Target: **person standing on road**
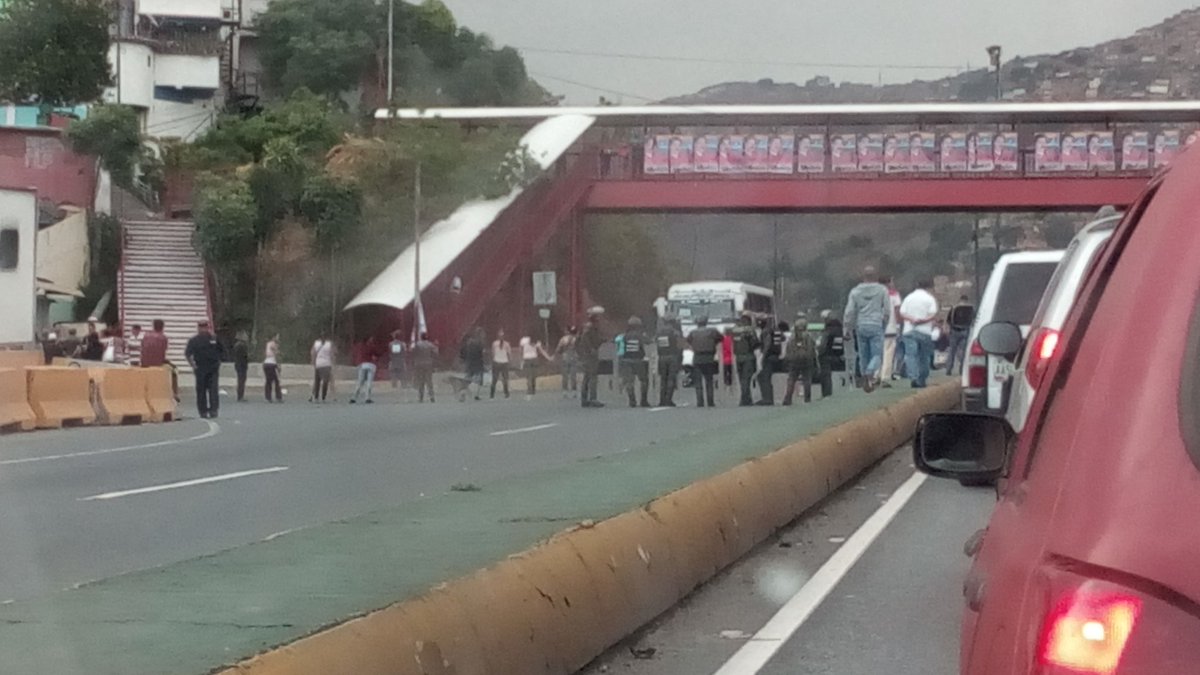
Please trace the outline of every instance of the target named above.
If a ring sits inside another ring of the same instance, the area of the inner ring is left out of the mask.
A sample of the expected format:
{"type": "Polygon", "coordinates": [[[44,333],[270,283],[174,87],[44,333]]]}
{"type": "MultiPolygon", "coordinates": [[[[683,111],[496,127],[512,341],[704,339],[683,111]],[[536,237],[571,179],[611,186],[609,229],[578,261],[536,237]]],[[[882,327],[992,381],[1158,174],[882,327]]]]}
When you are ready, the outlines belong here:
{"type": "Polygon", "coordinates": [[[561,365],[563,399],[578,395],[578,381],[577,377],[579,366],[577,347],[578,329],[572,325],[559,341],[555,351],[555,355],[561,365]]]}
{"type": "Polygon", "coordinates": [[[332,340],[328,338],[328,334],[323,331],[313,345],[310,351],[310,356],[314,369],[314,382],[310,402],[322,402],[327,399],[332,373],[334,361],[334,346],[332,340]]]}
{"type": "Polygon", "coordinates": [[[152,323],[152,331],[142,339],[140,357],[140,365],[145,368],[166,366],[166,356],[170,342],[165,334],[165,325],[162,319],[155,319],[152,323]]]}
{"type": "Polygon", "coordinates": [[[812,383],[820,376],[822,371],[818,353],[818,345],[807,329],[808,320],[803,312],[797,316],[784,351],[784,359],[788,368],[788,376],[783,405],[791,406],[798,382],[803,388],[803,400],[806,404],[811,402],[812,383]]]}
{"type": "Polygon", "coordinates": [[[893,311],[888,289],[880,282],[875,268],[867,266],[864,270],[861,283],[850,291],[843,318],[844,335],[847,339],[854,335],[859,370],[864,390],[870,392],[874,390],[882,361],[884,337],[889,313],[893,311]]]}
{"type": "Polygon", "coordinates": [[[212,332],[207,321],[200,321],[198,325],[198,333],[188,341],[185,350],[185,357],[192,368],[195,376],[197,403],[200,418],[217,419],[220,405],[219,374],[224,354],[223,346],[212,332]]]}
{"type": "Polygon", "coordinates": [[[349,404],[355,404],[360,395],[365,396],[365,404],[373,404],[372,396],[373,384],[377,372],[379,355],[378,345],[374,336],[369,336],[366,340],[360,341],[353,349],[353,359],[357,368],[355,389],[349,400],[349,404]]]}
{"type": "Polygon", "coordinates": [[[598,382],[600,359],[599,351],[605,340],[599,325],[600,319],[604,312],[602,307],[597,306],[588,310],[587,323],[577,343],[577,349],[583,373],[583,379],[581,389],[581,406],[587,408],[597,408],[605,406],[598,401],[598,382]]]}
{"type": "Polygon", "coordinates": [[[738,406],[749,406],[753,405],[751,390],[756,368],[756,353],[761,347],[749,313],[744,313],[741,317],[738,324],[731,331],[733,343],[733,353],[736,365],[741,393],[738,406]]]}
{"type": "Polygon", "coordinates": [[[932,280],[922,280],[916,289],[905,298],[900,310],[905,323],[904,332],[906,367],[913,388],[925,388],[931,368],[933,352],[933,335],[935,322],[939,312],[938,303],[932,294],[933,284],[932,280]]]}
{"type": "Polygon", "coordinates": [[[840,320],[827,316],[818,351],[821,366],[820,375],[822,398],[827,398],[833,395],[833,373],[838,372],[843,373],[842,378],[845,385],[845,373],[847,369],[845,351],[845,340],[843,328],[840,320]]]}
{"type": "Polygon", "coordinates": [[[708,317],[702,315],[696,319],[696,327],[688,337],[687,341],[693,352],[693,377],[697,400],[697,407],[715,407],[714,395],[715,381],[718,371],[717,350],[721,348],[724,339],[720,331],[713,327],[708,326],[708,317]]]}
{"type": "Polygon", "coordinates": [[[238,332],[232,350],[232,354],[236,378],[237,402],[245,402],[245,391],[248,374],[249,360],[249,348],[247,342],[247,335],[243,332],[238,332]]]}
{"type": "Polygon", "coordinates": [[[720,336],[720,360],[722,383],[727,391],[732,391],[733,385],[734,368],[733,339],[731,334],[727,332],[720,336]]]}
{"type": "Polygon", "coordinates": [[[128,364],[134,367],[141,367],[141,359],[142,343],[145,336],[140,324],[133,324],[131,328],[131,332],[129,337],[126,341],[126,360],[128,364]]]}
{"type": "Polygon", "coordinates": [[[402,331],[397,330],[392,333],[392,338],[388,346],[389,356],[388,360],[390,381],[392,389],[402,388],[407,385],[407,368],[406,359],[408,355],[408,346],[404,340],[402,331]]]}
{"type": "Polygon", "coordinates": [[[646,348],[646,337],[642,327],[642,320],[636,316],[632,316],[628,321],[627,330],[624,334],[624,350],[620,358],[621,362],[623,379],[623,388],[627,395],[630,407],[650,407],[648,399],[649,377],[646,348]],[[635,393],[635,380],[639,387],[635,393]]]}
{"type": "Polygon", "coordinates": [[[423,404],[426,390],[428,390],[430,403],[435,403],[433,380],[433,374],[438,351],[437,346],[429,340],[427,333],[421,333],[420,338],[413,346],[411,351],[413,362],[414,384],[418,392],[418,402],[423,404]]]}
{"type": "Polygon", "coordinates": [[[264,358],[262,366],[264,375],[264,394],[268,403],[276,401],[283,403],[283,397],[280,379],[279,358],[279,334],[274,334],[267,342],[264,351],[264,358]]]}
{"type": "Polygon", "coordinates": [[[955,364],[958,360],[959,372],[961,373],[965,357],[970,328],[974,320],[975,310],[967,295],[962,295],[956,305],[950,310],[947,322],[949,333],[949,340],[946,366],[947,366],[946,374],[951,376],[954,374],[955,364]]]}
{"type": "Polygon", "coordinates": [[[520,344],[522,352],[522,360],[521,367],[525,375],[527,383],[527,389],[526,400],[531,400],[536,393],[537,378],[540,371],[540,360],[552,361],[552,357],[546,352],[543,344],[529,336],[521,338],[520,344]]]}
{"type": "Polygon", "coordinates": [[[772,406],[776,403],[774,399],[773,378],[775,373],[783,370],[782,363],[783,350],[788,328],[787,322],[781,322],[773,327],[766,325],[763,330],[762,363],[759,375],[760,406],[772,406]]]}
{"type": "Polygon", "coordinates": [[[512,348],[510,343],[506,340],[505,331],[501,328],[491,346],[492,377],[490,388],[490,398],[495,399],[497,386],[502,380],[503,386],[503,393],[505,398],[510,398],[510,388],[509,384],[512,355],[512,348]]]}
{"type": "Polygon", "coordinates": [[[681,366],[683,338],[676,319],[668,314],[661,317],[656,335],[656,348],[658,359],[658,365],[657,369],[660,385],[659,407],[676,407],[673,398],[676,387],[681,366]]]}
{"type": "Polygon", "coordinates": [[[465,400],[467,395],[472,395],[475,401],[480,400],[485,370],[486,337],[482,327],[476,327],[465,339],[460,349],[460,356],[463,362],[468,381],[467,388],[462,392],[461,399],[465,400]]]}
{"type": "Polygon", "coordinates": [[[897,345],[900,335],[902,324],[899,313],[899,308],[903,298],[894,284],[894,279],[889,275],[880,280],[888,289],[889,310],[884,335],[882,358],[879,374],[879,382],[882,387],[889,388],[894,377],[897,345]]]}

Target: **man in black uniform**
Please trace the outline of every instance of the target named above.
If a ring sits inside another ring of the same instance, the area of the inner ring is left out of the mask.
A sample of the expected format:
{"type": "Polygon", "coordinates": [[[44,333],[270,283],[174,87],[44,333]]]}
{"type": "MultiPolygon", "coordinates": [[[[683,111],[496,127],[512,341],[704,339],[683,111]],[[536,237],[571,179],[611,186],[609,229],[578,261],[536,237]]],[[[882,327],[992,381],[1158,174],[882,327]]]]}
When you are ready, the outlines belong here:
{"type": "Polygon", "coordinates": [[[660,319],[656,339],[656,344],[658,359],[658,373],[660,380],[660,407],[676,407],[673,398],[677,384],[681,363],[683,338],[676,319],[668,314],[660,319]]]}
{"type": "Polygon", "coordinates": [[[582,369],[583,375],[580,398],[582,407],[589,408],[598,408],[604,406],[598,400],[599,351],[605,340],[600,330],[599,321],[604,312],[603,308],[597,306],[589,309],[587,323],[577,342],[577,352],[582,369]]]}
{"type": "Polygon", "coordinates": [[[646,338],[642,328],[642,320],[635,316],[629,319],[628,327],[623,340],[624,350],[620,358],[623,372],[623,387],[627,394],[630,407],[637,407],[640,401],[641,407],[650,407],[648,400],[649,374],[648,365],[646,358],[646,338]],[[638,392],[635,392],[635,379],[640,386],[638,392]],[[634,395],[640,392],[640,397],[634,395]]]}
{"type": "Polygon", "coordinates": [[[688,337],[687,340],[693,352],[693,377],[697,399],[697,407],[706,406],[705,398],[707,395],[707,407],[714,407],[714,380],[718,371],[717,352],[722,342],[722,336],[718,330],[708,326],[707,316],[699,316],[696,321],[696,327],[688,337]]]}
{"type": "Polygon", "coordinates": [[[773,386],[773,375],[782,370],[782,356],[787,327],[787,323],[781,323],[772,327],[769,322],[765,319],[760,322],[762,330],[762,350],[763,355],[761,372],[759,374],[759,385],[761,398],[758,405],[763,406],[773,406],[775,402],[773,386]]]}
{"type": "Polygon", "coordinates": [[[207,320],[198,323],[198,333],[189,340],[186,346],[185,356],[194,373],[196,382],[197,407],[201,418],[217,418],[220,404],[219,397],[219,373],[224,354],[223,348],[216,336],[212,334],[207,320]]]}
{"type": "Polygon", "coordinates": [[[805,403],[811,402],[812,385],[815,379],[820,376],[821,370],[816,340],[807,331],[808,320],[806,315],[801,313],[797,317],[786,346],[784,356],[789,371],[783,405],[791,406],[798,381],[803,386],[803,399],[805,403]]]}
{"type": "Polygon", "coordinates": [[[755,353],[761,346],[750,315],[747,313],[742,315],[737,326],[732,329],[733,351],[741,392],[739,406],[753,406],[751,387],[756,365],[756,357],[755,353]]]}

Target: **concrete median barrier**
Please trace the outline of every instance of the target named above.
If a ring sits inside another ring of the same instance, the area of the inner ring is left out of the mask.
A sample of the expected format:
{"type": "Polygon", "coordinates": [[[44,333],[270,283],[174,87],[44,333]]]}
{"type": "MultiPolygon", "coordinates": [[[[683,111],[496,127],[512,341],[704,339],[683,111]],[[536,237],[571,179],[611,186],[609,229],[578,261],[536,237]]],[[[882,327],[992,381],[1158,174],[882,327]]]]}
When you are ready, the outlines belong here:
{"type": "Polygon", "coordinates": [[[33,429],[36,418],[28,403],[27,378],[24,369],[0,368],[0,432],[11,431],[27,431],[33,429]]]}
{"type": "Polygon", "coordinates": [[[97,417],[92,406],[90,392],[91,385],[88,372],[79,368],[40,366],[26,368],[29,404],[36,417],[35,426],[40,429],[60,428],[64,426],[92,425],[97,417]]]}
{"type": "Polygon", "coordinates": [[[566,675],[574,673],[608,648],[665,611],[704,582],[909,439],[920,413],[954,407],[959,397],[957,384],[935,387],[655,499],[644,506],[596,523],[583,523],[535,547],[468,576],[443,584],[419,597],[362,616],[248,660],[221,672],[225,675],[483,675],[544,673],[566,675]]]}
{"type": "Polygon", "coordinates": [[[92,368],[87,371],[94,385],[94,401],[99,423],[106,425],[120,425],[139,424],[151,418],[151,411],[146,398],[146,379],[142,370],[133,368],[92,368]]]}
{"type": "Polygon", "coordinates": [[[21,350],[0,350],[0,368],[11,369],[21,369],[27,367],[46,365],[44,355],[41,351],[21,350]]]}
{"type": "Polygon", "coordinates": [[[146,368],[142,369],[144,388],[144,399],[149,410],[148,421],[159,423],[174,421],[178,419],[177,404],[174,394],[171,371],[169,367],[146,368]]]}

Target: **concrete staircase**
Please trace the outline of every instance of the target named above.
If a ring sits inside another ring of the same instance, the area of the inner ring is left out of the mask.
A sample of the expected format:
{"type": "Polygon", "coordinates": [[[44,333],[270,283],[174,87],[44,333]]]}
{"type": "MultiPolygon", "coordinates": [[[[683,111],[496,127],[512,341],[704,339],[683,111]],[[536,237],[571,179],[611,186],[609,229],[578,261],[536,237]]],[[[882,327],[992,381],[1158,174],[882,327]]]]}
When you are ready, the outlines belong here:
{"type": "Polygon", "coordinates": [[[195,225],[189,221],[124,221],[124,243],[122,264],[118,278],[120,319],[127,336],[132,324],[140,324],[145,331],[150,331],[153,319],[163,319],[169,340],[168,359],[177,365],[187,367],[183,355],[187,340],[196,333],[196,324],[203,319],[211,322],[211,311],[203,261],[193,247],[192,240],[195,225]]]}

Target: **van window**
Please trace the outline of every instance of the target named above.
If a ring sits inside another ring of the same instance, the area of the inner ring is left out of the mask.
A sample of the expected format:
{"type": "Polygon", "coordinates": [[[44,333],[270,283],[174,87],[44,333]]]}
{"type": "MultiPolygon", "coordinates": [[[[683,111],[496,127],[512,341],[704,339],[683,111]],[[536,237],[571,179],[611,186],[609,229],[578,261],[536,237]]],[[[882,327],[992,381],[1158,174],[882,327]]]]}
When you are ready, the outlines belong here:
{"type": "Polygon", "coordinates": [[[18,265],[20,257],[19,245],[20,243],[19,231],[14,228],[5,228],[0,230],[0,271],[8,271],[15,270],[18,265]]]}
{"type": "Polygon", "coordinates": [[[1024,326],[1030,325],[1043,294],[1058,265],[1058,262],[1041,262],[1037,263],[1013,263],[1006,268],[999,291],[992,319],[993,321],[1010,322],[1024,326]]]}
{"type": "Polygon", "coordinates": [[[772,314],[772,301],[771,297],[751,293],[747,295],[746,304],[746,309],[753,312],[761,314],[772,314]]]}

